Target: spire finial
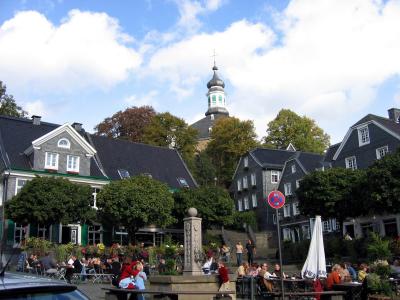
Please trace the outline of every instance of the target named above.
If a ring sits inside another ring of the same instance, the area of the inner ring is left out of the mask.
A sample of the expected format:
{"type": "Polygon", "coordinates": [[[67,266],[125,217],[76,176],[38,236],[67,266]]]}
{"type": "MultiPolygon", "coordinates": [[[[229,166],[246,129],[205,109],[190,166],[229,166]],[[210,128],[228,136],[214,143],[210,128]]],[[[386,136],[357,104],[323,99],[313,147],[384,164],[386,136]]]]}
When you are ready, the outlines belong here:
{"type": "Polygon", "coordinates": [[[213,57],[214,63],[214,65],[212,69],[215,71],[215,70],[219,70],[218,69],[216,65],[216,57],[217,55],[215,49],[214,47],[213,54],[211,57],[213,57]]]}

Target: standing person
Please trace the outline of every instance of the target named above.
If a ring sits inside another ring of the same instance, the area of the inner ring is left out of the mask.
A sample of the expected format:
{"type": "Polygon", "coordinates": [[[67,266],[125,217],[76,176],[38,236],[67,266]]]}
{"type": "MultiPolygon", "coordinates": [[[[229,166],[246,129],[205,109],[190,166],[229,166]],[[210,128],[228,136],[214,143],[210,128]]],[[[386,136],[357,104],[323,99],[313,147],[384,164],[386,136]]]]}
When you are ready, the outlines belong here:
{"type": "MultiPolygon", "coordinates": [[[[225,266],[223,261],[221,259],[218,263],[218,271],[220,283],[220,286],[219,291],[223,292],[228,291],[229,291],[229,279],[228,270],[225,266]]],[[[224,295],[221,296],[224,297],[224,295]]]]}
{"type": "Polygon", "coordinates": [[[229,263],[230,259],[230,248],[225,244],[224,244],[221,249],[222,256],[225,262],[228,263],[229,263]]]}
{"type": "Polygon", "coordinates": [[[250,239],[249,239],[246,245],[247,256],[249,265],[253,264],[255,252],[256,252],[256,249],[254,245],[250,239]]]}
{"type": "Polygon", "coordinates": [[[236,244],[236,253],[237,265],[238,267],[242,265],[243,248],[243,246],[240,241],[236,244]]]}

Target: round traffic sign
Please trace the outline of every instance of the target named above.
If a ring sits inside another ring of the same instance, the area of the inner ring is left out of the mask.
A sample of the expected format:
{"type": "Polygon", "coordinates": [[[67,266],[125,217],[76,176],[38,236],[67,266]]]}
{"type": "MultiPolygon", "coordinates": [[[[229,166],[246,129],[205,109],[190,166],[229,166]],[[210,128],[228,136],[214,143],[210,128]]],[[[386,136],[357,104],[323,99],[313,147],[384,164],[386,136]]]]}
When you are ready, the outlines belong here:
{"type": "Polygon", "coordinates": [[[273,208],[278,209],[284,206],[285,202],[285,196],[279,191],[273,191],[269,193],[268,198],[268,204],[273,208]]]}

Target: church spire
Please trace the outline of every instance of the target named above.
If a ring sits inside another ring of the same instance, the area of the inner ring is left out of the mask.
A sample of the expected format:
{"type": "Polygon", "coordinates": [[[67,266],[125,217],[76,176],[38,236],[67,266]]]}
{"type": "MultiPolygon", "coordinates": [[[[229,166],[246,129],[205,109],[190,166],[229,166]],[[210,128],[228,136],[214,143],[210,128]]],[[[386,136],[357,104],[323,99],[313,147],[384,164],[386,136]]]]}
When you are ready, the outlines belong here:
{"type": "Polygon", "coordinates": [[[216,54],[214,49],[214,65],[212,69],[213,71],[213,76],[211,80],[207,84],[208,91],[207,95],[208,101],[208,109],[205,115],[208,116],[208,115],[219,114],[229,115],[229,114],[226,108],[226,97],[224,89],[225,85],[224,81],[220,78],[217,72],[218,68],[216,65],[215,58],[216,54]]]}

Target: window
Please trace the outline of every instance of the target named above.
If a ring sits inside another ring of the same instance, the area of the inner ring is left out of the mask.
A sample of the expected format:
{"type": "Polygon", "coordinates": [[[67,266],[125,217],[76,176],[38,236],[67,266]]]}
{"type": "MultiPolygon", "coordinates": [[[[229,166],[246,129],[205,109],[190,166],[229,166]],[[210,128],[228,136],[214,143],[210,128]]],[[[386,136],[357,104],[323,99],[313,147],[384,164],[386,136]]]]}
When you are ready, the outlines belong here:
{"type": "Polygon", "coordinates": [[[88,226],[88,244],[91,245],[102,243],[102,230],[101,225],[90,225],[92,226],[88,226]]]}
{"type": "Polygon", "coordinates": [[[296,180],[296,188],[299,188],[300,186],[300,180],[296,180]]]}
{"type": "Polygon", "coordinates": [[[294,173],[296,172],[296,165],[292,165],[291,168],[291,172],[294,173]]]}
{"type": "Polygon", "coordinates": [[[288,228],[283,228],[283,239],[287,241],[290,241],[291,239],[290,229],[288,228]]]}
{"type": "Polygon", "coordinates": [[[240,198],[238,201],[238,211],[243,211],[242,201],[240,198]]]}
{"type": "Polygon", "coordinates": [[[70,143],[68,139],[64,138],[63,138],[59,140],[57,145],[58,145],[59,148],[65,148],[69,149],[70,147],[70,143]]]}
{"type": "Polygon", "coordinates": [[[67,172],[70,172],[79,173],[79,166],[80,158],[78,156],[68,155],[67,156],[67,172]]]}
{"type": "Polygon", "coordinates": [[[345,159],[346,167],[346,168],[355,170],[356,169],[357,169],[356,157],[354,156],[350,157],[349,157],[345,159]]]}
{"type": "Polygon", "coordinates": [[[384,157],[388,152],[388,146],[383,146],[385,147],[381,147],[377,149],[376,150],[376,155],[377,159],[380,159],[384,157]]]}
{"type": "Polygon", "coordinates": [[[212,104],[215,105],[216,103],[216,95],[212,95],[212,104]]]}
{"type": "Polygon", "coordinates": [[[290,217],[290,205],[287,204],[283,206],[284,217],[290,217]]]}
{"type": "Polygon", "coordinates": [[[248,157],[244,157],[244,167],[247,168],[248,168],[248,157]]]}
{"type": "Polygon", "coordinates": [[[20,224],[16,223],[14,225],[14,241],[13,246],[14,248],[19,247],[17,248],[21,247],[21,242],[25,237],[25,227],[20,224]]]}
{"type": "Polygon", "coordinates": [[[247,196],[245,197],[244,198],[244,208],[245,210],[249,210],[249,201],[247,196]]]}
{"type": "Polygon", "coordinates": [[[252,196],[252,206],[253,208],[257,207],[258,202],[257,204],[257,198],[255,193],[253,193],[252,196]]]}
{"type": "Polygon", "coordinates": [[[128,171],[124,169],[118,169],[118,173],[121,179],[125,179],[130,177],[130,175],[128,171]]]}
{"type": "Polygon", "coordinates": [[[291,183],[285,183],[284,186],[284,191],[286,196],[292,195],[291,183]]]}
{"type": "Polygon", "coordinates": [[[256,175],[257,174],[253,173],[251,175],[251,184],[252,186],[256,186],[256,175]]]}
{"type": "Polygon", "coordinates": [[[293,215],[295,216],[300,214],[299,207],[299,202],[295,202],[292,204],[293,208],[293,215]]]}
{"type": "Polygon", "coordinates": [[[278,171],[271,171],[271,183],[278,183],[279,179],[280,172],[278,171]]]}
{"type": "Polygon", "coordinates": [[[323,228],[323,232],[327,232],[331,231],[331,229],[330,222],[328,221],[324,221],[322,222],[323,228]]]}
{"type": "Polygon", "coordinates": [[[178,182],[181,187],[188,188],[189,186],[185,178],[177,178],[178,182]]]}
{"type": "Polygon", "coordinates": [[[37,233],[37,237],[40,238],[47,240],[51,239],[50,238],[50,225],[42,227],[40,227],[39,225],[37,233]]]}
{"type": "Polygon", "coordinates": [[[222,104],[222,100],[223,102],[222,97],[220,94],[218,98],[219,99],[219,103],[222,104]]]}
{"type": "Polygon", "coordinates": [[[248,188],[248,185],[247,176],[244,176],[243,179],[243,188],[246,189],[248,188]]]}
{"type": "Polygon", "coordinates": [[[16,180],[16,184],[15,195],[18,194],[23,187],[27,182],[28,181],[27,179],[17,178],[16,180]]]}
{"type": "Polygon", "coordinates": [[[241,185],[241,181],[239,178],[237,181],[237,187],[238,191],[241,191],[242,189],[241,185]]]}
{"type": "Polygon", "coordinates": [[[58,156],[60,156],[56,153],[46,152],[45,155],[45,169],[49,169],[56,170],[58,169],[58,156]]]}
{"type": "Polygon", "coordinates": [[[364,126],[366,127],[359,128],[358,130],[359,146],[362,146],[370,143],[370,140],[368,126],[364,126]]]}
{"type": "Polygon", "coordinates": [[[302,231],[303,239],[310,239],[311,236],[310,231],[310,226],[308,225],[303,225],[302,227],[302,231]]]}

